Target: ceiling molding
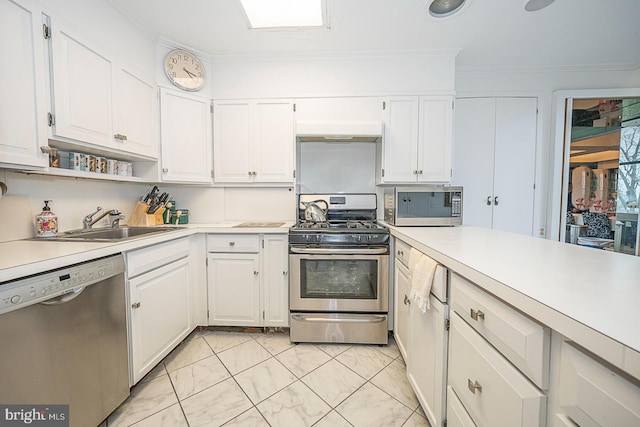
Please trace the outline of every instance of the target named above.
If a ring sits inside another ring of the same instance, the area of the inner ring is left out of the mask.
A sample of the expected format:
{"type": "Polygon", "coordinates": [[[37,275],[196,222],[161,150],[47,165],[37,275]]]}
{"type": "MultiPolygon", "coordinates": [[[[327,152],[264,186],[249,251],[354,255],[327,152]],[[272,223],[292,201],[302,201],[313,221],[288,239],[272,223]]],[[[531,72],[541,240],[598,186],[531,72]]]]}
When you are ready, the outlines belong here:
{"type": "Polygon", "coordinates": [[[456,73],[480,74],[484,73],[489,74],[494,74],[498,73],[502,74],[537,73],[545,73],[568,72],[572,73],[590,71],[638,71],[640,64],[624,63],[616,63],[614,64],[591,64],[564,66],[518,66],[506,67],[502,66],[472,67],[456,66],[456,73]]]}

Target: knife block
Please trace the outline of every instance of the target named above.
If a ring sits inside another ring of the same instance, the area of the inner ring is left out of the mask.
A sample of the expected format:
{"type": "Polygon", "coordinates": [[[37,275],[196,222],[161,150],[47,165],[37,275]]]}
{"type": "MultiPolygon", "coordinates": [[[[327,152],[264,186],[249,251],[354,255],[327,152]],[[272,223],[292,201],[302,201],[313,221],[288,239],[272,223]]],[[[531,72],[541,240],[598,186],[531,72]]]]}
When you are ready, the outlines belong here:
{"type": "Polygon", "coordinates": [[[145,203],[138,201],[129,219],[128,224],[130,226],[136,226],[149,227],[157,225],[161,225],[164,223],[163,218],[163,213],[165,209],[163,208],[158,209],[154,214],[148,214],[147,211],[150,207],[145,203]]]}

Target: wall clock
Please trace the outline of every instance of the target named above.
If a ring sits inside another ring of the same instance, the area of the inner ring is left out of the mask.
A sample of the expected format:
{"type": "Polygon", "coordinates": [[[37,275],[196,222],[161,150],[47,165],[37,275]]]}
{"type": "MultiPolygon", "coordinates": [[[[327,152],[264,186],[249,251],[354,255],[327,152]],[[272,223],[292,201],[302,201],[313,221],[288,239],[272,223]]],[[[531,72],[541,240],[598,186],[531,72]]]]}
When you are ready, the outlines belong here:
{"type": "Polygon", "coordinates": [[[172,83],[179,88],[186,91],[198,91],[204,86],[206,79],[206,71],[204,65],[196,55],[188,51],[181,49],[174,49],[167,54],[164,63],[164,69],[167,76],[172,83]]]}

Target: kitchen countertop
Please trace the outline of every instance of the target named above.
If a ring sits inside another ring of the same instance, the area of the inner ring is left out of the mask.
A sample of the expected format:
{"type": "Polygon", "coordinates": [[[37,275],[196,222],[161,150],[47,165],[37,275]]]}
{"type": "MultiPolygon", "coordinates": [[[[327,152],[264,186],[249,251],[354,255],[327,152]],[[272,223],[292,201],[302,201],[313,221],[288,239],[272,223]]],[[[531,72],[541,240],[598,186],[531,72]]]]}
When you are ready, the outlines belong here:
{"type": "Polygon", "coordinates": [[[392,234],[491,293],[565,336],[581,344],[612,363],[630,371],[640,378],[640,311],[637,306],[640,299],[640,258],[602,250],[482,228],[470,227],[396,227],[389,225],[392,234]]]}
{"type": "Polygon", "coordinates": [[[216,233],[275,234],[286,233],[295,222],[289,221],[278,227],[236,227],[244,221],[198,224],[189,224],[165,233],[113,242],[58,241],[18,240],[0,243],[0,283],[90,260],[122,252],[129,251],[170,240],[198,233],[216,233]]]}

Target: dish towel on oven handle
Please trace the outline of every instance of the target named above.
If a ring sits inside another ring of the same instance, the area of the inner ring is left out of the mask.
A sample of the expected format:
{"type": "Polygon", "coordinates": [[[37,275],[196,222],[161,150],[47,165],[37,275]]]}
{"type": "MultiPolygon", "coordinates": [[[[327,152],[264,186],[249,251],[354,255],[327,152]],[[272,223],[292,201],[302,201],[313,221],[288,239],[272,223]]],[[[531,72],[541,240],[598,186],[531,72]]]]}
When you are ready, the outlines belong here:
{"type": "Polygon", "coordinates": [[[411,278],[411,288],[409,298],[417,303],[419,310],[424,314],[430,307],[429,296],[433,282],[435,273],[438,263],[434,260],[415,249],[411,248],[409,259],[409,271],[411,278]]]}

